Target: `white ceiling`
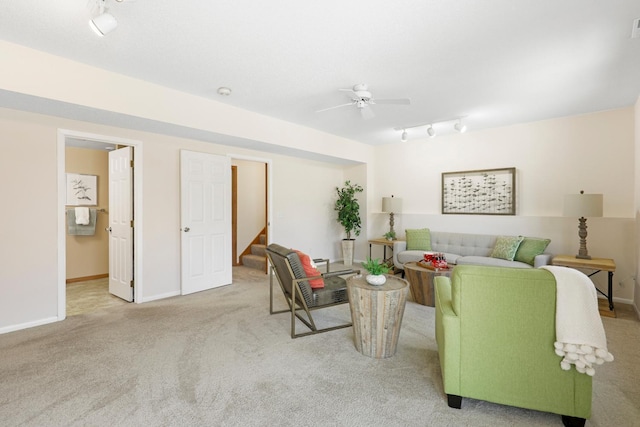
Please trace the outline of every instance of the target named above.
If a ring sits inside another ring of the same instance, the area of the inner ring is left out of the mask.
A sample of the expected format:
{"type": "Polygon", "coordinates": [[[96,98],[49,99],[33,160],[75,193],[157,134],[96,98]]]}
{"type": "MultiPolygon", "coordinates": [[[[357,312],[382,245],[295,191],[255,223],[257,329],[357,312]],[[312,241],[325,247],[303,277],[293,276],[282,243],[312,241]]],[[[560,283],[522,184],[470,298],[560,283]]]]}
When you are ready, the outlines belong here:
{"type": "MultiPolygon", "coordinates": [[[[640,0],[407,0],[392,2],[387,0],[259,1],[237,0],[145,0],[105,1],[118,23],[117,29],[103,38],[96,37],[88,25],[93,0],[70,0],[60,1],[23,0],[3,2],[0,18],[1,39],[278,118],[373,145],[399,142],[400,132],[393,129],[464,117],[469,129],[473,130],[631,106],[640,94],[640,38],[631,39],[633,21],[640,16],[640,0]],[[375,119],[364,120],[353,105],[319,113],[315,111],[349,101],[340,88],[349,88],[358,83],[367,83],[375,98],[411,98],[411,105],[374,105],[375,119]],[[219,86],[232,88],[232,96],[222,97],[216,93],[219,86]]],[[[424,128],[409,130],[410,138],[425,138],[424,128]]],[[[23,109],[33,108],[23,104],[39,101],[33,97],[15,102],[23,109]]],[[[451,131],[451,123],[435,126],[440,135],[451,131]]]]}

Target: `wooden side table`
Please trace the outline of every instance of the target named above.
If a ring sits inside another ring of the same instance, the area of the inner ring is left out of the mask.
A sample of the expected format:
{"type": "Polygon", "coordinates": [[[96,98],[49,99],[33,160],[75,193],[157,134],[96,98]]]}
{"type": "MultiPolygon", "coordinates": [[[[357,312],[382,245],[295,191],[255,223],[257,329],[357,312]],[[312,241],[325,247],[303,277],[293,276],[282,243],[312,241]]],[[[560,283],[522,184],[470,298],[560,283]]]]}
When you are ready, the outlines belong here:
{"type": "Polygon", "coordinates": [[[440,270],[432,270],[419,266],[417,262],[409,262],[404,264],[404,270],[409,284],[414,301],[420,304],[433,307],[435,306],[434,289],[434,277],[443,275],[449,277],[451,276],[452,269],[440,270]]]}
{"type": "Polygon", "coordinates": [[[552,260],[552,265],[563,266],[579,269],[596,270],[587,276],[590,277],[601,271],[605,271],[608,272],[608,292],[605,293],[596,287],[597,292],[598,292],[607,298],[610,311],[614,310],[613,295],[613,277],[616,267],[614,260],[605,258],[581,259],[571,255],[557,255],[552,260]]]}
{"type": "Polygon", "coordinates": [[[363,276],[353,276],[347,279],[347,284],[354,334],[354,342],[356,349],[366,356],[376,358],[387,358],[393,356],[396,352],[398,339],[406,302],[406,297],[409,283],[405,280],[387,274],[386,284],[379,286],[373,286],[368,284],[363,276]]]}
{"type": "Polygon", "coordinates": [[[389,240],[385,238],[379,238],[373,239],[368,240],[369,246],[369,259],[372,255],[372,245],[383,245],[383,262],[389,266],[393,266],[393,246],[394,242],[400,239],[393,240],[389,240]],[[391,252],[389,257],[387,257],[387,247],[391,252]]]}

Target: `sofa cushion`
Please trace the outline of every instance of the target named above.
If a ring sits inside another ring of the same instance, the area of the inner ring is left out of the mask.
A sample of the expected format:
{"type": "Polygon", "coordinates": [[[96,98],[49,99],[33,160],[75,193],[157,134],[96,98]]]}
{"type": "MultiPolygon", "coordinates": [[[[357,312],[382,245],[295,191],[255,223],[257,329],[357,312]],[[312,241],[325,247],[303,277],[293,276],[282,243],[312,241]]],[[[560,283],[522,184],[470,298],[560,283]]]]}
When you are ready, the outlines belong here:
{"type": "Polygon", "coordinates": [[[511,261],[503,259],[490,257],[474,256],[467,256],[463,257],[458,257],[456,264],[459,265],[471,265],[490,266],[499,267],[522,268],[532,268],[532,266],[527,263],[515,261],[511,261]]]}
{"type": "Polygon", "coordinates": [[[407,246],[407,250],[414,250],[431,251],[431,244],[430,231],[427,227],[422,229],[407,229],[405,230],[407,246]]]}
{"type": "Polygon", "coordinates": [[[523,236],[498,236],[493,250],[490,257],[503,259],[513,261],[518,248],[523,239],[523,236]]]}
{"type": "Polygon", "coordinates": [[[525,237],[518,248],[514,258],[515,261],[523,262],[534,266],[534,260],[536,256],[542,254],[550,243],[550,239],[534,238],[529,237],[525,237]]]}
{"type": "Polygon", "coordinates": [[[490,256],[495,245],[496,239],[496,235],[490,235],[463,233],[441,232],[431,232],[431,250],[444,253],[457,254],[461,256],[490,256]]]}

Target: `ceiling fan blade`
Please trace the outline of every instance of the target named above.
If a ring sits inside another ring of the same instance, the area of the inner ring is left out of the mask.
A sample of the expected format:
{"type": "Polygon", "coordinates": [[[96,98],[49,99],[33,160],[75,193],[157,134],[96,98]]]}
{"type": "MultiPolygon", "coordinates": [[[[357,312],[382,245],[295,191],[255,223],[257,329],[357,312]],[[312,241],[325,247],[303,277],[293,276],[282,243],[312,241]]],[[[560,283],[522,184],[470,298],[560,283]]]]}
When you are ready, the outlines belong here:
{"type": "Polygon", "coordinates": [[[398,99],[379,99],[371,100],[376,104],[384,104],[403,105],[409,105],[411,102],[409,98],[400,98],[398,99]]]}
{"type": "Polygon", "coordinates": [[[318,110],[315,112],[322,112],[330,110],[347,106],[353,105],[353,103],[351,102],[349,103],[343,104],[331,107],[326,108],[324,109],[318,110]]]}
{"type": "Polygon", "coordinates": [[[360,108],[360,111],[362,118],[366,120],[371,119],[375,117],[375,113],[374,112],[370,106],[366,106],[362,108],[360,108]]]}

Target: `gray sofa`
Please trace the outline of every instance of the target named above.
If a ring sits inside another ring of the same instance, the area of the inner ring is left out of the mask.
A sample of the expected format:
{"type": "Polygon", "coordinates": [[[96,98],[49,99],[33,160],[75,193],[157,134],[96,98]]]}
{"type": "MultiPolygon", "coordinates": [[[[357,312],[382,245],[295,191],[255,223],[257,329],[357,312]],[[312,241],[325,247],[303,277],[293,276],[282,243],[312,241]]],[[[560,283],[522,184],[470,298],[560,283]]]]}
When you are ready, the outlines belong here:
{"type": "MultiPolygon", "coordinates": [[[[551,264],[552,255],[548,253],[542,253],[534,257],[532,264],[525,262],[509,260],[491,257],[498,235],[491,235],[430,231],[431,241],[431,251],[443,253],[449,265],[477,265],[520,268],[532,268],[551,264]]],[[[407,241],[394,241],[393,250],[393,261],[396,268],[402,270],[405,263],[422,260],[425,250],[407,250],[407,241]]]]}

